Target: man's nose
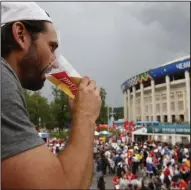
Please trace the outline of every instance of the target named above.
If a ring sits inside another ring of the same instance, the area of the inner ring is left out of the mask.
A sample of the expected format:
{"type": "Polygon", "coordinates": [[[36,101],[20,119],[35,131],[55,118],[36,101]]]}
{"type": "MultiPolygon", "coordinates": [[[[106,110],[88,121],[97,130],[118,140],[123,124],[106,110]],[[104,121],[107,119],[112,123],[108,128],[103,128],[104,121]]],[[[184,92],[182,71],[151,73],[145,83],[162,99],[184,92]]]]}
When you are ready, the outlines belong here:
{"type": "Polygon", "coordinates": [[[52,67],[54,68],[58,68],[59,67],[59,63],[57,59],[55,59],[52,63],[52,67]]]}
{"type": "Polygon", "coordinates": [[[52,67],[54,68],[58,68],[59,67],[59,63],[57,58],[55,54],[52,56],[51,63],[52,67]]]}

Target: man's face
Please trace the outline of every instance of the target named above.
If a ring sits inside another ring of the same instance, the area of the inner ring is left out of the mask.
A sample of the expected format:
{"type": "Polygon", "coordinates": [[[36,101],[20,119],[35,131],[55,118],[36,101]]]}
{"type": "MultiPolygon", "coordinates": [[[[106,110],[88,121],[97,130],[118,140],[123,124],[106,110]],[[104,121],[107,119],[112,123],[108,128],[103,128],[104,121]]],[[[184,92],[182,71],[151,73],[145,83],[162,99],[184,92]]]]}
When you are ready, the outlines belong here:
{"type": "Polygon", "coordinates": [[[52,65],[56,58],[55,51],[58,45],[56,32],[52,24],[47,22],[48,23],[45,23],[46,27],[46,31],[38,34],[38,38],[34,41],[31,42],[27,52],[25,54],[19,62],[18,64],[19,70],[19,76],[21,83],[22,87],[26,89],[35,91],[40,89],[44,86],[44,81],[46,80],[44,71],[51,65],[52,65]]]}

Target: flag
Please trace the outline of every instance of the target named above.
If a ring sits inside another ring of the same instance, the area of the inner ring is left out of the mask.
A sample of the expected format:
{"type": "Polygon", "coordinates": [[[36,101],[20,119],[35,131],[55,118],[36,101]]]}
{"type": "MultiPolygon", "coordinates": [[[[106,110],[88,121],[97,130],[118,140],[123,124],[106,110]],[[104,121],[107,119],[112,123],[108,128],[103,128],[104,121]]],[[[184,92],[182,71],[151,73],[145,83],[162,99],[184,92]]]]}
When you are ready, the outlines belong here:
{"type": "Polygon", "coordinates": [[[124,127],[128,132],[129,124],[127,119],[124,123],[124,127]]]}
{"type": "Polygon", "coordinates": [[[114,121],[113,122],[113,129],[117,129],[115,128],[117,127],[114,121]]]}
{"type": "Polygon", "coordinates": [[[134,131],[134,124],[132,120],[129,125],[130,125],[130,130],[129,128],[130,134],[131,137],[132,135],[132,131],[134,131]]]}

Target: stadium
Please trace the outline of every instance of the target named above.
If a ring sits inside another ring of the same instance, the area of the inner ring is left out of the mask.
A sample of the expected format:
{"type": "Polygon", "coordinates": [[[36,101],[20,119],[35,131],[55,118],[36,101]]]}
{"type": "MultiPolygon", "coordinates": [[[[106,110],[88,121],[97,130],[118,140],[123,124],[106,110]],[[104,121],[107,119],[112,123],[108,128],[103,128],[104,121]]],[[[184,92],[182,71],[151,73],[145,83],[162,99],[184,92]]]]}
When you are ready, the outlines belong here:
{"type": "Polygon", "coordinates": [[[145,72],[135,76],[125,81],[121,86],[124,96],[124,119],[129,121],[133,121],[134,123],[138,121],[159,121],[160,123],[177,124],[190,124],[190,55],[189,55],[162,65],[156,68],[151,69],[145,72]]]}

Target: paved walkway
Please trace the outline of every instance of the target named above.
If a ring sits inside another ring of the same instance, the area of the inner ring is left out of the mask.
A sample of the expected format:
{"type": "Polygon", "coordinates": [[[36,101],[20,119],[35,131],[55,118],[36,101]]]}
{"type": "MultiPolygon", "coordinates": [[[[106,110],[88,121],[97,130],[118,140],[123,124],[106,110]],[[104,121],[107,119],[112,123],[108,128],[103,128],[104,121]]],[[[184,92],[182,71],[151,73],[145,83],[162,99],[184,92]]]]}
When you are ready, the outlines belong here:
{"type": "MultiPolygon", "coordinates": [[[[106,174],[108,175],[104,176],[104,179],[106,183],[105,185],[106,189],[114,189],[113,182],[112,184],[112,180],[114,176],[115,175],[106,174]]],[[[94,164],[94,173],[92,183],[91,189],[97,189],[97,183],[96,176],[96,172],[95,168],[96,164],[94,164]]]]}
{"type": "MultiPolygon", "coordinates": [[[[113,176],[109,175],[107,175],[104,177],[106,184],[105,185],[106,189],[114,189],[112,181],[113,176]]],[[[97,189],[97,183],[95,175],[94,175],[92,183],[92,189],[97,189]]]]}

